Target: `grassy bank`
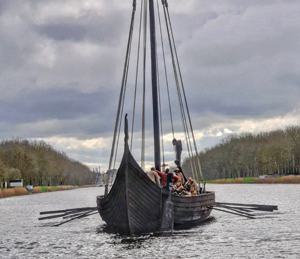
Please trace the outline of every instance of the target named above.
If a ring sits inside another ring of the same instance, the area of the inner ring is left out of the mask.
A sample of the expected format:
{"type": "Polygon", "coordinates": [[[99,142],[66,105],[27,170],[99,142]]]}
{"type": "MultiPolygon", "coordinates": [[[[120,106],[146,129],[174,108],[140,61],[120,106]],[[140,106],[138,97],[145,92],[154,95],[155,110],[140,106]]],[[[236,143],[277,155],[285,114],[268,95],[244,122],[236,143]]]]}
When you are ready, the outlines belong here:
{"type": "Polygon", "coordinates": [[[46,186],[35,186],[31,192],[27,192],[29,191],[25,188],[21,188],[21,187],[14,188],[0,189],[0,198],[12,197],[13,196],[26,195],[30,193],[34,194],[38,193],[47,192],[59,191],[70,190],[78,188],[85,188],[92,187],[89,185],[85,185],[81,187],[77,186],[72,186],[68,185],[70,186],[50,186],[52,187],[46,186]]]}
{"type": "Polygon", "coordinates": [[[269,184],[295,184],[300,184],[300,175],[294,176],[296,175],[289,175],[287,176],[272,178],[273,177],[261,179],[257,177],[236,178],[219,179],[206,181],[204,181],[208,183],[219,184],[239,184],[250,183],[269,184]]]}

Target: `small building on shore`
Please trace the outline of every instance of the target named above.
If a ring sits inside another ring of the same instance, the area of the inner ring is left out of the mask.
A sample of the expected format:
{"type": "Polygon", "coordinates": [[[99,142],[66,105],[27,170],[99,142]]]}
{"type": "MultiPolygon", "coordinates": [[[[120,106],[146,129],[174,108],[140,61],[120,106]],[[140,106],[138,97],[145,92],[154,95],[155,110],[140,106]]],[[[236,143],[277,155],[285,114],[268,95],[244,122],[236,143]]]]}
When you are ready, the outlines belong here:
{"type": "Polygon", "coordinates": [[[19,187],[23,187],[23,179],[18,179],[14,180],[10,180],[9,182],[9,186],[10,188],[19,187]]]}

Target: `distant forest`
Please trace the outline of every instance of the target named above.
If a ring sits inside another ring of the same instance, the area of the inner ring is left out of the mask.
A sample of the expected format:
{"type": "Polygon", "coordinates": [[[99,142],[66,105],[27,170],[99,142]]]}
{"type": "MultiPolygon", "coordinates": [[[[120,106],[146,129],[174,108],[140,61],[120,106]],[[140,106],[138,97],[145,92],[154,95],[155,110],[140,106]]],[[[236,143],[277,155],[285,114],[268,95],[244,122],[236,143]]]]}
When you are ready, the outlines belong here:
{"type": "Polygon", "coordinates": [[[69,158],[64,152],[57,151],[50,145],[42,141],[31,141],[19,139],[15,139],[11,140],[5,140],[0,143],[0,182],[7,182],[14,179],[23,179],[23,185],[45,186],[66,185],[82,185],[91,184],[95,178],[95,174],[90,171],[88,167],[79,162],[69,158]]]}
{"type": "MultiPolygon", "coordinates": [[[[221,141],[221,143],[211,148],[206,149],[200,153],[200,157],[201,165],[205,180],[241,177],[255,177],[260,175],[277,174],[299,174],[300,168],[300,126],[290,126],[283,130],[277,130],[269,132],[256,134],[246,133],[238,135],[231,135],[221,141]]],[[[183,168],[187,173],[191,172],[190,160],[186,159],[183,163],[183,168]]]]}

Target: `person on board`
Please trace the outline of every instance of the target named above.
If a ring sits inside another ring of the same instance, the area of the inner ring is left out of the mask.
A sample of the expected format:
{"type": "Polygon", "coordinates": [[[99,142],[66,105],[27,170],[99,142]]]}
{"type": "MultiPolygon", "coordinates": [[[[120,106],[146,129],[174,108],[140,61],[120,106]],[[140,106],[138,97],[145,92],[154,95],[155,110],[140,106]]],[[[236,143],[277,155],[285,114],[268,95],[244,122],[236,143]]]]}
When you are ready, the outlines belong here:
{"type": "Polygon", "coordinates": [[[190,190],[191,196],[192,196],[196,195],[196,191],[194,187],[191,187],[190,190]]]}
{"type": "Polygon", "coordinates": [[[181,140],[176,140],[175,137],[172,141],[173,147],[174,145],[175,155],[175,160],[174,162],[179,168],[181,159],[182,148],[182,144],[181,140]]]}
{"type": "Polygon", "coordinates": [[[176,188],[177,182],[179,181],[179,177],[174,173],[170,173],[172,174],[172,183],[175,188],[176,188]]]}
{"type": "Polygon", "coordinates": [[[187,191],[192,192],[196,192],[197,188],[197,184],[190,176],[189,178],[185,185],[183,186],[185,187],[187,191]]]}
{"type": "Polygon", "coordinates": [[[177,183],[179,178],[173,173],[168,170],[167,173],[168,171],[167,176],[167,185],[166,185],[172,193],[176,188],[177,187],[176,184],[177,183]]]}
{"type": "Polygon", "coordinates": [[[155,167],[152,167],[150,172],[147,173],[147,176],[155,183],[159,186],[160,186],[160,177],[156,171],[155,167]]]}
{"type": "Polygon", "coordinates": [[[179,180],[177,180],[181,183],[180,184],[184,185],[185,184],[185,180],[183,175],[179,168],[177,168],[173,171],[175,172],[176,176],[178,176],[179,180]]]}
{"type": "Polygon", "coordinates": [[[174,188],[173,193],[180,195],[187,195],[187,194],[186,190],[182,184],[178,181],[176,184],[176,188],[174,188]]]}
{"type": "Polygon", "coordinates": [[[167,174],[169,173],[169,169],[167,168],[164,173],[157,170],[156,169],[157,174],[160,176],[160,180],[161,182],[160,183],[162,187],[165,187],[167,184],[167,174]]]}

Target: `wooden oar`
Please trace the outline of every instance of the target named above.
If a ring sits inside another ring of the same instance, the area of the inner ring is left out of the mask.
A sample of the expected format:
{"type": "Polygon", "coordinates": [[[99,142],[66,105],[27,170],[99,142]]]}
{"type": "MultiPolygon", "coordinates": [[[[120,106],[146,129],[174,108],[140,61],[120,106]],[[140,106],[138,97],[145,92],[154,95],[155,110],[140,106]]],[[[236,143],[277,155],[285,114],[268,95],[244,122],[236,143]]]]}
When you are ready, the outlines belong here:
{"type": "Polygon", "coordinates": [[[227,210],[231,210],[236,212],[240,214],[246,215],[250,217],[254,217],[256,215],[249,213],[245,212],[245,211],[234,208],[226,207],[220,207],[226,209],[227,210]]]}
{"type": "Polygon", "coordinates": [[[255,217],[254,216],[250,216],[243,214],[230,211],[223,210],[218,208],[212,207],[211,206],[212,209],[228,213],[240,216],[246,217],[251,219],[255,219],[255,217]]]}
{"type": "MultiPolygon", "coordinates": [[[[63,216],[63,219],[71,218],[74,217],[79,216],[86,213],[87,212],[79,212],[75,213],[71,213],[73,214],[63,216]]],[[[94,210],[90,210],[92,211],[86,211],[89,212],[94,212],[94,210]]]]}
{"type": "Polygon", "coordinates": [[[266,205],[252,204],[248,204],[232,203],[220,203],[216,202],[215,205],[230,205],[235,206],[248,207],[248,209],[253,209],[258,210],[269,211],[278,210],[278,206],[274,205],[266,205]]]}
{"type": "Polygon", "coordinates": [[[77,216],[63,222],[56,224],[52,225],[55,226],[59,226],[66,223],[76,219],[85,217],[90,216],[99,212],[89,211],[91,212],[87,212],[83,213],[79,216],[77,216]]]}
{"type": "Polygon", "coordinates": [[[246,212],[252,212],[252,209],[240,207],[230,206],[225,205],[221,205],[217,204],[219,205],[213,205],[215,206],[223,208],[237,209],[238,210],[246,212]]]}
{"type": "Polygon", "coordinates": [[[45,217],[41,217],[37,219],[39,220],[45,220],[50,219],[63,217],[67,215],[68,214],[58,214],[54,215],[45,217]]]}
{"type": "Polygon", "coordinates": [[[251,210],[253,210],[266,211],[273,212],[274,210],[278,210],[279,209],[274,209],[267,207],[263,208],[251,208],[251,210]]]}
{"type": "Polygon", "coordinates": [[[63,210],[52,211],[48,211],[40,212],[41,215],[48,214],[54,214],[54,215],[43,217],[37,218],[40,220],[45,220],[50,219],[64,217],[62,218],[68,217],[66,218],[72,217],[86,213],[92,212],[98,209],[96,208],[98,207],[85,207],[83,208],[79,208],[63,210]],[[59,213],[61,214],[58,214],[59,213]]]}
{"type": "Polygon", "coordinates": [[[40,215],[47,214],[51,214],[60,213],[67,212],[76,211],[74,212],[78,211],[93,210],[97,210],[97,207],[82,207],[84,208],[80,208],[68,209],[64,210],[48,211],[40,212],[40,215]]]}

